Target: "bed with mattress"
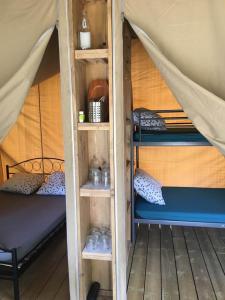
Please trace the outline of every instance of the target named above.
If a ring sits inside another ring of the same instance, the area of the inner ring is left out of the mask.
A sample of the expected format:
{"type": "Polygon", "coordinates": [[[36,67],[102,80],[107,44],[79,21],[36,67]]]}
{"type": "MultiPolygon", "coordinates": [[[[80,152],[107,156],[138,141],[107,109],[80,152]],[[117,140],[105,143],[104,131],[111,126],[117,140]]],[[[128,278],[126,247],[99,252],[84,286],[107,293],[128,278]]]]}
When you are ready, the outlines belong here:
{"type": "Polygon", "coordinates": [[[153,223],[175,225],[188,225],[190,221],[192,226],[202,226],[207,225],[211,227],[220,227],[225,228],[225,188],[202,188],[180,187],[162,187],[162,193],[166,203],[166,205],[156,205],[148,202],[139,195],[136,196],[135,207],[135,222],[138,223],[146,222],[147,219],[149,224],[153,223]]]}
{"type": "Polygon", "coordinates": [[[183,110],[169,110],[153,111],[153,117],[159,119],[167,127],[160,129],[154,130],[143,128],[146,123],[148,119],[147,114],[145,114],[145,110],[139,109],[137,118],[133,120],[134,130],[131,142],[131,162],[133,167],[131,168],[132,188],[132,238],[135,240],[136,225],[139,223],[154,224],[181,225],[186,226],[197,226],[208,227],[225,228],[225,188],[204,188],[182,187],[162,187],[161,191],[166,205],[161,205],[153,204],[148,202],[136,192],[134,188],[135,168],[139,168],[139,147],[170,146],[212,146],[206,138],[197,131],[187,117],[179,114],[184,114],[183,110]],[[144,122],[142,125],[142,113],[144,112],[144,122]]]}
{"type": "MultiPolygon", "coordinates": [[[[13,280],[14,284],[14,293],[15,299],[19,299],[19,295],[18,278],[29,265],[39,254],[50,239],[65,225],[66,211],[65,196],[61,195],[39,195],[35,193],[28,195],[0,191],[0,279],[6,279],[13,280]]],[[[41,173],[46,176],[62,167],[63,160],[52,158],[36,158],[30,160],[24,161],[12,166],[7,166],[7,175],[8,179],[16,170],[28,165],[32,166],[31,171],[41,173]],[[44,169],[45,162],[49,165],[47,173],[44,169]]]]}

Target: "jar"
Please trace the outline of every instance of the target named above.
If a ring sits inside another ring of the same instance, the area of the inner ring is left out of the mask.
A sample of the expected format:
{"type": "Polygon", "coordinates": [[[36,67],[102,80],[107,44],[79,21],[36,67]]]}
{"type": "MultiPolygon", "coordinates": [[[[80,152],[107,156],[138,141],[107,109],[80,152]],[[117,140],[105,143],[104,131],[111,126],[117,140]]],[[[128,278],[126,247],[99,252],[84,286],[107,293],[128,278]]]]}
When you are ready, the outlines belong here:
{"type": "Polygon", "coordinates": [[[100,165],[99,161],[96,157],[95,154],[92,159],[91,159],[89,171],[89,181],[92,182],[93,180],[93,173],[97,172],[99,172],[94,170],[99,170],[99,165],[100,165]]]}
{"type": "Polygon", "coordinates": [[[110,169],[108,168],[104,168],[101,173],[102,173],[101,179],[102,183],[105,187],[108,187],[110,184],[110,169]]]}
{"type": "Polygon", "coordinates": [[[98,169],[92,169],[92,183],[93,185],[97,185],[101,184],[101,171],[98,169]]]}

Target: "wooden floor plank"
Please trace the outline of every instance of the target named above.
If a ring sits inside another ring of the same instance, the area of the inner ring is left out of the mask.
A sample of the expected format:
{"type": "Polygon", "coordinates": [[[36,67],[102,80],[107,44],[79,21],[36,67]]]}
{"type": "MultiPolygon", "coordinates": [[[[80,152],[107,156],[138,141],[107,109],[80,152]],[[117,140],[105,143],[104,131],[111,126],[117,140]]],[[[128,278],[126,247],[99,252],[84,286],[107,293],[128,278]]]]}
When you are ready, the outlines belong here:
{"type": "Polygon", "coordinates": [[[135,250],[134,252],[132,265],[130,274],[128,292],[127,296],[128,300],[143,300],[144,294],[145,275],[146,271],[147,250],[148,240],[148,227],[145,225],[140,225],[137,234],[137,238],[135,246],[135,250]]]}
{"type": "Polygon", "coordinates": [[[150,226],[148,237],[142,227],[142,233],[144,232],[145,238],[138,237],[138,242],[134,251],[134,259],[132,263],[132,272],[129,283],[128,290],[128,300],[164,300],[187,299],[212,300],[221,299],[225,300],[225,282],[224,273],[221,266],[222,264],[219,254],[222,255],[224,243],[223,235],[221,230],[194,229],[189,227],[172,227],[172,233],[169,226],[162,226],[161,233],[157,226],[150,226]],[[143,245],[145,244],[144,239],[148,240],[148,252],[143,245]],[[136,276],[133,275],[136,270],[136,276]],[[159,291],[161,283],[161,292],[159,291]],[[144,298],[143,295],[143,288],[144,290],[144,298]],[[145,263],[147,264],[145,269],[145,263]]]}
{"type": "Polygon", "coordinates": [[[207,232],[210,238],[212,243],[215,250],[221,253],[225,254],[225,241],[221,238],[220,231],[217,230],[219,229],[210,228],[206,230],[208,231],[207,232]]]}
{"type": "Polygon", "coordinates": [[[59,263],[53,274],[51,276],[46,284],[41,291],[37,298],[39,299],[37,300],[55,299],[55,297],[66,276],[68,271],[67,262],[67,258],[65,255],[59,263]]]}
{"type": "Polygon", "coordinates": [[[185,227],[187,228],[184,228],[184,234],[190,259],[193,274],[196,288],[199,300],[214,300],[216,299],[214,291],[211,282],[202,254],[201,250],[198,243],[195,233],[193,229],[189,227],[185,227]]]}
{"type": "Polygon", "coordinates": [[[68,275],[67,275],[62,284],[57,292],[56,296],[55,296],[54,300],[68,300],[70,299],[69,288],[69,280],[68,275]]]}
{"type": "Polygon", "coordinates": [[[148,244],[147,265],[146,270],[145,287],[144,300],[149,300],[153,299],[156,300],[160,300],[161,298],[161,270],[160,257],[161,253],[160,246],[160,230],[158,225],[151,225],[149,232],[148,244]]]}
{"type": "Polygon", "coordinates": [[[203,228],[197,228],[199,229],[195,229],[197,236],[204,258],[211,280],[217,299],[222,299],[224,300],[225,290],[225,276],[222,269],[220,264],[217,258],[217,256],[212,246],[211,242],[207,233],[205,229],[203,228]]]}
{"type": "MultiPolygon", "coordinates": [[[[37,299],[37,296],[42,288],[44,287],[48,280],[51,274],[53,274],[56,267],[58,263],[66,253],[66,244],[65,231],[62,230],[49,244],[46,248],[36,260],[24,273],[20,278],[19,282],[20,284],[20,292],[22,300],[30,299],[37,299]]],[[[0,280],[1,285],[0,292],[0,300],[13,300],[13,294],[12,283],[0,280]]]]}
{"type": "Polygon", "coordinates": [[[222,235],[221,237],[221,231],[220,231],[216,229],[208,229],[207,231],[214,249],[215,249],[216,253],[222,267],[224,274],[225,272],[225,241],[222,237],[224,236],[222,235]]]}
{"type": "Polygon", "coordinates": [[[38,261],[33,266],[24,273],[25,277],[21,278],[26,286],[23,290],[22,297],[23,300],[26,300],[35,299],[40,292],[44,287],[48,281],[51,276],[55,271],[59,262],[65,254],[66,247],[65,243],[65,239],[64,242],[59,245],[56,249],[51,247],[46,252],[42,259],[38,261]]]}
{"type": "Polygon", "coordinates": [[[176,264],[178,281],[180,297],[181,300],[197,300],[197,297],[195,285],[192,273],[192,271],[189,258],[185,241],[182,228],[176,226],[172,228],[172,230],[174,247],[176,264]]]}
{"type": "Polygon", "coordinates": [[[162,281],[162,298],[165,300],[169,300],[173,299],[174,300],[179,299],[179,291],[177,277],[176,269],[176,265],[174,255],[173,242],[170,227],[168,226],[162,226],[161,231],[161,259],[162,281]]]}

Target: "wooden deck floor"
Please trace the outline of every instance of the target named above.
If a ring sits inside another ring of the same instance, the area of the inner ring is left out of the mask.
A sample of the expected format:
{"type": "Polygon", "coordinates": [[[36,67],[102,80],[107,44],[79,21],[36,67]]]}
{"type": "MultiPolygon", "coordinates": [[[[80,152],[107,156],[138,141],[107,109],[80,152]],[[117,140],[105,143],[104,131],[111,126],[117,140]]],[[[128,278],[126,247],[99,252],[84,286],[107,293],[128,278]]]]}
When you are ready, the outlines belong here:
{"type": "Polygon", "coordinates": [[[151,226],[150,228],[146,225],[140,225],[138,233],[132,263],[128,289],[128,300],[159,300],[157,299],[171,300],[182,299],[180,300],[211,299],[221,299],[225,300],[225,229],[209,229],[203,228],[173,227],[172,229],[168,226],[163,226],[160,231],[158,226],[151,226]]]}
{"type": "MultiPolygon", "coordinates": [[[[41,300],[49,300],[53,299],[60,300],[69,300],[68,274],[67,267],[66,244],[66,238],[65,231],[61,231],[51,242],[42,253],[34,263],[28,268],[20,278],[20,284],[21,300],[32,300],[36,299],[41,300]]],[[[6,281],[0,280],[0,300],[13,300],[13,295],[12,284],[10,281],[6,281]]]]}

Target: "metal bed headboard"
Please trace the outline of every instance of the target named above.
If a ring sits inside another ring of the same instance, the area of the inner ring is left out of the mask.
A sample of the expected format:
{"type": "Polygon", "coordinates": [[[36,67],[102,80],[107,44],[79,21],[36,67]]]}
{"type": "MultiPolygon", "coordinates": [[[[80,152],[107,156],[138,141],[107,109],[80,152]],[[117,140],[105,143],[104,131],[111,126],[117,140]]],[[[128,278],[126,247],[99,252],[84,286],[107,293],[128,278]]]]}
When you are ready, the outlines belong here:
{"type": "Polygon", "coordinates": [[[35,157],[37,158],[28,159],[12,165],[6,165],[6,171],[7,179],[9,179],[11,175],[13,175],[20,172],[35,173],[39,174],[48,175],[56,171],[64,171],[64,160],[59,158],[49,157],[35,157]]]}

